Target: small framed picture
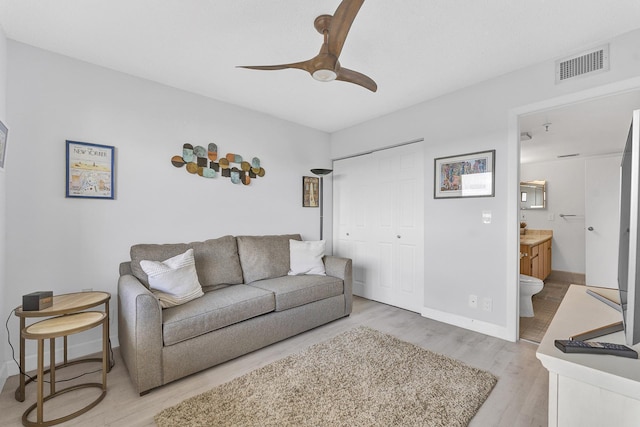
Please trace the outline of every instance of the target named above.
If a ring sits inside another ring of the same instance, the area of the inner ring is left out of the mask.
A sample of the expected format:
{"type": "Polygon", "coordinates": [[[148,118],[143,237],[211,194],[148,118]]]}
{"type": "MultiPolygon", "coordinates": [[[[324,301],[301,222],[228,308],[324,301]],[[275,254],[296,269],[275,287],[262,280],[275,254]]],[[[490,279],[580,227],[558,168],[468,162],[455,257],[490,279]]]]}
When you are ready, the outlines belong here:
{"type": "Polygon", "coordinates": [[[303,176],[303,207],[319,207],[319,178],[315,177],[303,176]]]}
{"type": "Polygon", "coordinates": [[[114,147],[110,146],[66,140],[66,198],[83,198],[114,199],[114,147]]]}
{"type": "Polygon", "coordinates": [[[8,130],[6,126],[0,121],[0,170],[4,170],[5,168],[6,151],[7,147],[7,142],[8,130]]]}
{"type": "Polygon", "coordinates": [[[434,198],[492,197],[494,196],[495,186],[494,170],[495,156],[495,150],[471,153],[434,159],[434,198]]]}

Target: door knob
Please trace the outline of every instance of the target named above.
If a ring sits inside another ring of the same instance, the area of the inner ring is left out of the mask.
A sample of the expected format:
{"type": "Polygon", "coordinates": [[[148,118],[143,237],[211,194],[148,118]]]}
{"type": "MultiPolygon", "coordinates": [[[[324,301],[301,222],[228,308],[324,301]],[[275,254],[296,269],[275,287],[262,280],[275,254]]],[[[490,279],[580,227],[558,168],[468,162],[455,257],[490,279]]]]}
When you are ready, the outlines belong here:
{"type": "Polygon", "coordinates": [[[591,226],[587,228],[589,232],[590,231],[594,231],[594,228],[591,226]]]}

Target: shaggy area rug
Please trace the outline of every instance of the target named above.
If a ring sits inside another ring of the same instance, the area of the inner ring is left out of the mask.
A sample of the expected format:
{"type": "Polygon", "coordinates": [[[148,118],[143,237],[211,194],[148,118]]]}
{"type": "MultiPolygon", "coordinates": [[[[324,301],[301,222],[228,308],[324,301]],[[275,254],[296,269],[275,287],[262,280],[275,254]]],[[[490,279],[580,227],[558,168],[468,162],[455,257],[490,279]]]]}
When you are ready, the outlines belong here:
{"type": "Polygon", "coordinates": [[[370,328],[359,327],[293,355],[263,367],[160,412],[154,419],[158,426],[420,426],[466,426],[486,399],[497,381],[496,377],[489,373],[466,365],[458,361],[426,350],[370,328]]]}

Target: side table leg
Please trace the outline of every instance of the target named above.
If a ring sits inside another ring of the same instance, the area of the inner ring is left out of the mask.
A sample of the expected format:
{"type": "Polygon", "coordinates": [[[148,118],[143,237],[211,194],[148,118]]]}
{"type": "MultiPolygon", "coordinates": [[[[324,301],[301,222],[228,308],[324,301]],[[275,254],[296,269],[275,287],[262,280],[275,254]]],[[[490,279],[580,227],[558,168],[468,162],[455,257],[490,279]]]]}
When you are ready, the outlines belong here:
{"type": "Polygon", "coordinates": [[[49,370],[50,370],[49,374],[50,382],[50,393],[52,396],[55,392],[55,338],[50,338],[50,366],[49,370]]]}
{"type": "Polygon", "coordinates": [[[108,314],[104,321],[102,331],[103,329],[103,340],[102,369],[102,388],[105,392],[107,388],[107,374],[110,364],[110,355],[108,351],[109,329],[109,318],[108,314]]]}
{"type": "Polygon", "coordinates": [[[67,365],[66,364],[68,363],[68,351],[67,353],[68,345],[67,338],[66,334],[63,338],[64,343],[63,358],[63,364],[67,365]]]}
{"type": "Polygon", "coordinates": [[[18,388],[15,393],[15,399],[20,402],[24,402],[25,398],[25,389],[26,385],[25,380],[25,375],[24,373],[26,369],[25,362],[25,340],[22,336],[22,332],[25,327],[25,318],[20,316],[20,343],[19,341],[20,352],[19,359],[20,357],[19,367],[20,371],[19,376],[20,383],[18,388]]]}
{"type": "MultiPolygon", "coordinates": [[[[110,315],[109,300],[105,301],[106,321],[105,325],[106,331],[106,341],[107,345],[109,344],[110,336],[110,315]]],[[[108,359],[107,372],[110,372],[112,365],[113,361],[111,359],[111,355],[109,351],[108,355],[108,359]]]]}
{"type": "Polygon", "coordinates": [[[38,377],[37,381],[38,385],[37,390],[37,421],[39,424],[43,424],[43,403],[44,373],[44,339],[38,339],[38,371],[37,373],[38,377]]]}

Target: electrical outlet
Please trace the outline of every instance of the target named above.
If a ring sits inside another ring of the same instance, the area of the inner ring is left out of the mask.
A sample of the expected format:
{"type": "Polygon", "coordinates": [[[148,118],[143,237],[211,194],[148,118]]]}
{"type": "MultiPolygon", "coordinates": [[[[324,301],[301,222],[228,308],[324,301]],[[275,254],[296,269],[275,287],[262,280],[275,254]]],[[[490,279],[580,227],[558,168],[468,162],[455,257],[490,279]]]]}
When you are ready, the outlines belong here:
{"type": "Polygon", "coordinates": [[[526,220],[526,213],[523,211],[521,211],[520,216],[520,220],[526,220]]]}
{"type": "Polygon", "coordinates": [[[477,308],[477,304],[478,298],[476,295],[469,295],[468,303],[470,308],[477,308]]]}
{"type": "Polygon", "coordinates": [[[482,301],[482,307],[484,311],[492,312],[492,299],[487,297],[484,297],[482,301]]]}
{"type": "Polygon", "coordinates": [[[554,221],[554,215],[553,213],[549,213],[548,216],[548,220],[550,221],[554,221]]]}

